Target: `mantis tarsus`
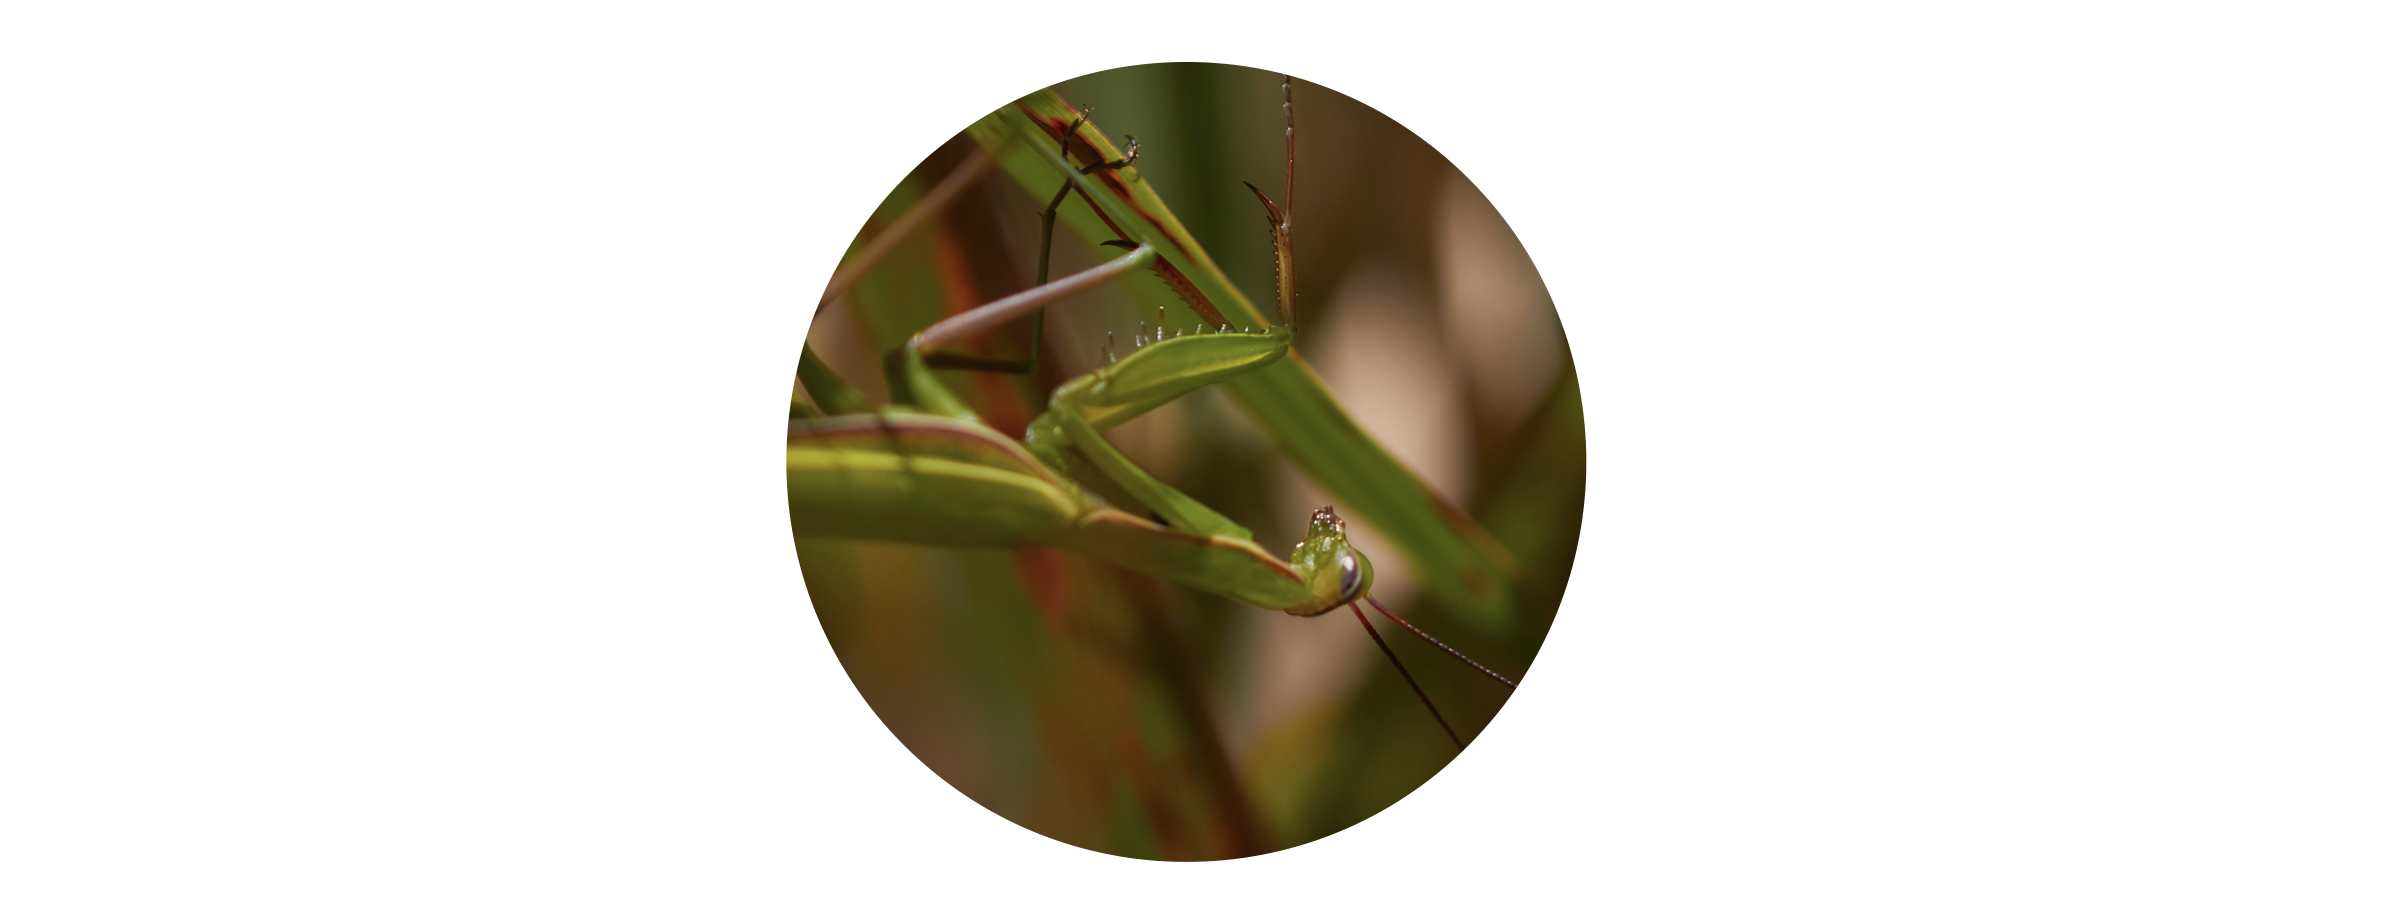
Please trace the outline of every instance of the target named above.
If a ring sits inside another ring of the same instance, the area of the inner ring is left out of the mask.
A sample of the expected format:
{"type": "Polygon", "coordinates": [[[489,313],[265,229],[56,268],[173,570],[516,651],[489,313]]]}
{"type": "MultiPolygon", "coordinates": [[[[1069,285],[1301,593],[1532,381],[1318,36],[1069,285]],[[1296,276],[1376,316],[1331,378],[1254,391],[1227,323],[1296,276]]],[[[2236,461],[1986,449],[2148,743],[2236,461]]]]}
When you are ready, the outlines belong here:
{"type": "MultiPolygon", "coordinates": [[[[1082,631],[1108,631],[1112,628],[1103,624],[1086,624],[1082,627],[1074,623],[1079,614],[1101,614],[1104,619],[1117,612],[1124,612],[1117,607],[1128,607],[1135,612],[1142,610],[1153,610],[1145,613],[1149,617],[1156,617],[1163,620],[1157,623],[1157,629],[1141,624],[1128,624],[1131,619],[1109,619],[1109,622],[1116,622],[1116,628],[1125,631],[1129,628],[1130,640],[1137,646],[1150,646],[1158,636],[1151,631],[1177,631],[1181,629],[1190,635],[1190,629],[1198,629],[1202,635],[1202,643],[1215,640],[1206,636],[1215,629],[1225,629],[1221,624],[1211,624],[1206,620],[1217,616],[1217,622],[1223,622],[1222,611],[1216,609],[1225,605],[1194,605],[1200,613],[1200,622],[1195,622],[1187,617],[1181,622],[1166,622],[1166,619],[1174,619],[1183,613],[1183,605],[1176,605],[1176,602],[1157,602],[1157,598],[1139,598],[1147,590],[1154,590],[1154,588],[1140,588],[1140,586],[1117,586],[1116,579],[1104,574],[1104,569],[1097,569],[1081,560],[1086,554],[1066,554],[1066,557],[1056,557],[1056,554],[1029,562],[1022,552],[1015,553],[1015,562],[1011,562],[1007,554],[998,554],[998,558],[991,554],[974,554],[974,552],[961,552],[955,555],[955,559],[962,559],[962,565],[966,569],[958,569],[958,564],[950,564],[955,572],[955,576],[942,576],[938,574],[942,578],[965,578],[966,583],[984,583],[984,581],[1019,581],[1027,586],[1044,581],[1044,566],[1051,566],[1052,570],[1059,566],[1066,566],[1068,573],[1066,580],[1073,584],[1073,599],[1069,602],[1074,611],[1064,615],[1066,629],[1082,629],[1082,631]],[[1084,598],[1088,590],[1113,590],[1124,595],[1130,595],[1130,598],[1084,598]],[[1141,634],[1153,634],[1148,638],[1142,638],[1141,634]]],[[[1142,506],[1148,506],[1159,514],[1159,518],[1164,518],[1174,524],[1174,528],[1182,533],[1210,533],[1226,526],[1233,528],[1241,528],[1241,526],[1231,526],[1231,520],[1223,523],[1193,523],[1193,521],[1176,521],[1177,516],[1183,516],[1183,511],[1177,511],[1175,499],[1162,499],[1162,502],[1142,502],[1142,506]]],[[[828,564],[811,556],[811,551],[807,546],[810,542],[804,542],[804,567],[811,577],[811,593],[817,593],[822,581],[840,581],[840,564],[828,564]]],[[[865,564],[871,569],[913,569],[924,569],[923,565],[912,562],[902,562],[896,557],[890,557],[890,554],[910,554],[910,559],[914,559],[915,553],[902,547],[893,547],[893,550],[875,550],[889,558],[875,564],[865,564]]],[[[1185,353],[1195,353],[1195,350],[1183,350],[1183,346],[1192,346],[1199,349],[1203,341],[1178,341],[1178,338],[1170,338],[1155,348],[1144,348],[1161,360],[1185,353]]],[[[1013,586],[1003,586],[1003,593],[1034,593],[1037,597],[1037,605],[1042,605],[1043,617],[1037,617],[1033,622],[1059,622],[1053,617],[1049,617],[1051,600],[1038,597],[1042,590],[1032,590],[1032,588],[1013,588],[1013,586]]],[[[973,612],[964,617],[972,622],[983,622],[985,624],[954,624],[960,629],[967,629],[968,625],[975,629],[983,629],[988,632],[995,627],[983,620],[1000,613],[1002,618],[1013,617],[1013,612],[992,612],[986,609],[986,612],[973,612]]],[[[1015,678],[1021,681],[1028,675],[1021,672],[1026,667],[1054,667],[1054,663],[1049,660],[1042,662],[1012,662],[1003,659],[1000,670],[1010,670],[1015,678]]],[[[1106,414],[1106,410],[1087,410],[1087,415],[1082,415],[1081,427],[1090,427],[1096,432],[1106,426],[1106,414]]],[[[1121,341],[1118,351],[1122,358],[1129,358],[1134,353],[1129,353],[1131,340],[1127,329],[1123,329],[1123,316],[1116,319],[1116,330],[1121,341]]],[[[1126,480],[1119,478],[1107,478],[1103,474],[1101,479],[1087,473],[1081,473],[1073,478],[1076,482],[1104,482],[1104,485],[1117,485],[1121,487],[1126,480]]],[[[1044,735],[1039,743],[1049,747],[1049,754],[1058,754],[1055,744],[1054,725],[1039,725],[1044,735]]],[[[1254,794],[1277,794],[1277,785],[1272,785],[1272,781],[1277,773],[1267,773],[1263,779],[1271,785],[1253,785],[1254,794]]],[[[1169,336],[1179,329],[1189,331],[1194,328],[1182,310],[1176,310],[1179,322],[1165,331],[1169,336]]],[[[1141,813],[1154,823],[1175,817],[1155,809],[1146,809],[1141,813]]],[[[947,394],[959,394],[972,397],[972,391],[960,391],[958,379],[951,374],[943,374],[942,379],[949,379],[954,389],[947,394]]],[[[1175,360],[1170,370],[1190,370],[1191,360],[1175,360]]],[[[1339,583],[1339,570],[1335,565],[1330,569],[1317,569],[1330,578],[1339,583]]],[[[1258,348],[1249,348],[1235,355],[1266,355],[1271,351],[1258,348]]],[[[886,614],[888,603],[878,599],[884,607],[876,607],[865,614],[886,614]]],[[[1042,449],[1042,442],[1032,442],[1035,451],[1061,451],[1061,446],[1051,446],[1051,449],[1042,449]]],[[[896,722],[892,729],[906,739],[905,726],[900,722],[896,722]]],[[[1100,338],[1091,334],[1074,334],[1086,340],[1089,347],[1091,343],[1100,343],[1093,338],[1100,338]]],[[[1248,343],[1271,343],[1280,339],[1261,335],[1258,341],[1248,341],[1248,343]]],[[[951,660],[947,665],[979,665],[979,662],[951,660]]],[[[1260,803],[1273,805],[1277,801],[1277,797],[1260,797],[1260,803]]],[[[1163,847],[1159,851],[1172,857],[1179,853],[1169,847],[1163,847]]],[[[1048,327],[1053,335],[1062,327],[1054,318],[1054,324],[1048,327]]],[[[1277,835],[1277,840],[1290,840],[1295,836],[1284,833],[1277,835]]],[[[1423,710],[1416,710],[1416,722],[1423,722],[1423,710]]],[[[1242,593],[1235,588],[1226,588],[1218,593],[1242,593]]],[[[1170,840],[1165,829],[1159,835],[1159,840],[1170,840]]],[[[1106,839],[1098,842],[1085,842],[1085,845],[1106,845],[1106,839]]],[[[828,634],[833,634],[836,625],[828,621],[828,634]]],[[[1356,629],[1350,629],[1351,641],[1356,641],[1356,629]]],[[[961,502],[957,497],[946,497],[946,502],[961,502]]],[[[1135,708],[1141,708],[1140,698],[1135,695],[1135,708]]],[[[1034,201],[1035,207],[1047,197],[1037,197],[1034,201]]],[[[1057,834],[1047,828],[1036,828],[1052,835],[1057,834]]],[[[1073,468],[1073,461],[1063,464],[1063,468],[1073,468]]],[[[1094,406],[1106,406],[1106,403],[1097,403],[1097,398],[1094,398],[1094,406]]],[[[1079,331],[1098,331],[1088,326],[1079,331]]],[[[1037,190],[1037,194],[1045,194],[1050,190],[1037,190]]],[[[1175,682],[1169,676],[1161,682],[1175,682]]],[[[825,607],[821,606],[821,614],[828,614],[825,607]]],[[[1070,840],[1070,838],[1060,838],[1072,842],[1082,842],[1082,840],[1070,840]]],[[[1282,617],[1273,617],[1284,622],[1290,622],[1282,617]]],[[[1433,739],[1433,744],[1442,744],[1439,739],[1433,739]]],[[[1132,480],[1141,487],[1148,487],[1140,484],[1140,480],[1132,480]]],[[[1243,341],[1223,341],[1227,343],[1243,343],[1243,341]]],[[[1044,650],[1044,653],[1056,653],[1056,650],[1044,650]]],[[[993,809],[1001,809],[1001,806],[993,806],[985,804],[993,809]]],[[[811,336],[811,343],[816,343],[816,336],[811,336]]],[[[794,518],[799,518],[799,511],[794,511],[794,518]]],[[[1037,707],[1037,721],[1042,719],[1037,707]]],[[[938,421],[933,424],[925,427],[938,427],[938,421]]],[[[1057,422],[1062,427],[1066,427],[1066,422],[1057,422]]],[[[1160,144],[1152,141],[1152,149],[1160,144]]],[[[1260,605],[1270,605],[1270,602],[1260,602],[1260,605]]],[[[987,659],[982,665],[992,665],[987,659]]],[[[866,684],[862,683],[862,691],[866,691],[866,684]]],[[[937,170],[946,170],[947,166],[942,166],[937,170]]],[[[1135,787],[1135,794],[1140,794],[1140,790],[1135,787]]],[[[934,758],[929,758],[929,763],[934,763],[934,758]]],[[[1200,840],[1200,845],[1205,845],[1205,840],[1200,840]]],[[[1205,341],[1205,343],[1214,343],[1214,337],[1211,341],[1205,341]]],[[[905,382],[904,376],[897,382],[905,382]]],[[[1258,775],[1250,775],[1250,778],[1258,778],[1258,775]]],[[[1141,778],[1135,778],[1136,786],[1141,778]]],[[[1109,250],[1109,254],[1114,254],[1115,250],[1109,250]]],[[[974,797],[974,792],[970,791],[970,797],[974,797]]],[[[1201,854],[1207,854],[1207,850],[1202,850],[1201,854]]],[[[1073,209],[1073,202],[1070,202],[1070,209],[1073,209]]],[[[961,790],[968,790],[963,784],[961,790]]],[[[936,770],[941,770],[941,766],[936,766],[936,770]]],[[[1269,818],[1274,818],[1271,810],[1269,818]]],[[[874,439],[870,436],[861,439],[874,439]]],[[[869,696],[873,702],[875,696],[869,696]]],[[[884,706],[878,706],[879,711],[884,706]]],[[[890,715],[885,719],[890,721],[890,715]]],[[[924,406],[923,402],[918,406],[924,406]]],[[[982,406],[981,402],[976,406],[982,406]]],[[[1090,677],[1089,673],[1084,677],[1090,677]]],[[[1389,673],[1384,677],[1390,677],[1389,673]]],[[[1140,694],[1139,690],[1134,694],[1140,694]]]]}

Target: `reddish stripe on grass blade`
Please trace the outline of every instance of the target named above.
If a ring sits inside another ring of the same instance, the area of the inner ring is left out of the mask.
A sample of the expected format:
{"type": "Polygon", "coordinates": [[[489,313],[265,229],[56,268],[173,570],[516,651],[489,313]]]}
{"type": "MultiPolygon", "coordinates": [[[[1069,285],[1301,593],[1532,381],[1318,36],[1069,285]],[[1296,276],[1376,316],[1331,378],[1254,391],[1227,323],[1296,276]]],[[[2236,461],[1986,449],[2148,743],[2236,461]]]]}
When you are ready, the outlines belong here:
{"type": "Polygon", "coordinates": [[[1045,547],[1027,546],[1012,551],[1020,582],[1031,597],[1046,626],[1055,632],[1063,628],[1071,597],[1071,583],[1066,561],[1062,553],[1045,547]]]}

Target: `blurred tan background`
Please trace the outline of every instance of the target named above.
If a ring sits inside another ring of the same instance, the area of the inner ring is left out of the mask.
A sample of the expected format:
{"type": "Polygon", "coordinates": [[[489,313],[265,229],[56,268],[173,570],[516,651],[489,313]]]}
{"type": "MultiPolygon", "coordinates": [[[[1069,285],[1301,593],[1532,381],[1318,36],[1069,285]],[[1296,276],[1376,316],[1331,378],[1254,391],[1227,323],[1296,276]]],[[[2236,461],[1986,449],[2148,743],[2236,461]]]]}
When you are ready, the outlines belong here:
{"type": "MultiPolygon", "coordinates": [[[[1307,620],[1240,606],[1051,551],[959,551],[869,542],[799,541],[803,573],[831,642],[867,700],[919,758],[985,807],[1051,837],[1105,852],[1152,858],[1224,858],[1286,847],[1337,831],[1395,802],[1458,754],[1346,611],[1307,620]]],[[[1365,523],[1352,521],[1351,540],[1377,564],[1376,595],[1424,628],[1506,675],[1527,675],[1565,583],[1581,515],[1584,452],[1580,402],[1562,332],[1537,272],[1500,215],[1459,171],[1399,124],[1327,88],[1295,79],[1298,178],[1291,208],[1299,284],[1297,349],[1361,426],[1513,553],[1525,573],[1509,627],[1479,632],[1418,600],[1409,562],[1365,523]]],[[[1264,215],[1244,180],[1281,199],[1285,177],[1281,76],[1253,69],[1169,63],[1099,72],[1053,88],[1114,139],[1139,138],[1138,171],[1252,300],[1272,307],[1273,273],[1264,215]]],[[[845,379],[882,403],[879,356],[931,320],[1032,285],[1042,198],[994,172],[851,291],[818,311],[808,342],[845,379]]],[[[1336,503],[1279,455],[1242,410],[1212,386],[1110,432],[1108,437],[1151,472],[1256,531],[1259,544],[1280,555],[1299,537],[1310,509],[1336,503]]],[[[1111,335],[1124,353],[1137,323],[1154,322],[1164,290],[1139,274],[1055,306],[1041,334],[1041,370],[1034,376],[954,375],[953,386],[1003,432],[1019,433],[1058,382],[1105,364],[1111,335]]],[[[1488,726],[1509,692],[1378,619],[1392,645],[1464,738],[1488,726]]],[[[973,150],[962,136],[931,154],[859,231],[873,237],[973,150]]],[[[1051,270],[1055,278],[1102,260],[1061,222],[1051,270]]],[[[1012,357],[1031,349],[1031,326],[1019,322],[985,349],[1012,357]]],[[[1070,196],[1061,216],[1090,215],[1070,196]]]]}

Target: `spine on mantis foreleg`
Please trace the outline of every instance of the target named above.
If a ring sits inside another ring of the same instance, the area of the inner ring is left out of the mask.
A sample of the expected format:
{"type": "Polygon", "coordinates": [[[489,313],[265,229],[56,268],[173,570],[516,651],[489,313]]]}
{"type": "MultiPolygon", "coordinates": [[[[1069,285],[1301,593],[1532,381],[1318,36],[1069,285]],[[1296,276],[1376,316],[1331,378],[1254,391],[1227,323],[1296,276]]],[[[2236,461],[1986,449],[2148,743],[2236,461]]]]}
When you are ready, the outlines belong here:
{"type": "Polygon", "coordinates": [[[1182,532],[1248,539],[1252,532],[1145,472],[1106,441],[1100,432],[1192,391],[1277,361],[1289,348],[1288,334],[1273,331],[1267,334],[1209,333],[1176,337],[1149,344],[1123,359],[1064,384],[1053,393],[1050,407],[1030,425],[1025,439],[1029,448],[1055,470],[1073,472],[1091,469],[1182,532]]]}
{"type": "Polygon", "coordinates": [[[1207,332],[1151,343],[1115,363],[1062,384],[1052,395],[1051,409],[1071,409],[1097,429],[1107,430],[1200,388],[1223,381],[1275,362],[1290,349],[1289,333],[1272,328],[1264,333],[1207,332]]]}

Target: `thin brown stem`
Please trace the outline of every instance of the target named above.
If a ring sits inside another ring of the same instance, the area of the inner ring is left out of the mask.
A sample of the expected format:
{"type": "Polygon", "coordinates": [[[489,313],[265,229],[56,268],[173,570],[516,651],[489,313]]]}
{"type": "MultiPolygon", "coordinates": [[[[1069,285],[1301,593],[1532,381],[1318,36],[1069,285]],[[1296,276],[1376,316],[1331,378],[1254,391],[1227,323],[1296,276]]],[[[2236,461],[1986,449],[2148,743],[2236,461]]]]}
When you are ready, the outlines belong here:
{"type": "Polygon", "coordinates": [[[1271,849],[1228,752],[1202,687],[1198,669],[1172,626],[1155,580],[1121,570],[1122,582],[1135,599],[1133,605],[1150,645],[1157,669],[1172,701],[1191,734],[1190,747],[1208,793],[1226,825],[1236,858],[1264,854],[1271,849]]]}
{"type": "Polygon", "coordinates": [[[1430,699],[1407,671],[1394,652],[1382,638],[1361,610],[1353,603],[1348,606],[1385,655],[1390,660],[1438,723],[1458,748],[1463,750],[1465,744],[1438,711],[1430,699]]]}
{"type": "Polygon", "coordinates": [[[991,150],[978,150],[975,154],[943,178],[935,187],[884,230],[866,243],[855,256],[837,270],[821,297],[821,302],[828,302],[843,295],[892,250],[925,222],[944,209],[998,159],[998,153],[991,150]]]}
{"type": "Polygon", "coordinates": [[[1516,683],[1466,656],[1399,617],[1369,595],[1365,599],[1384,615],[1424,640],[1490,677],[1513,689],[1516,683]]]}

